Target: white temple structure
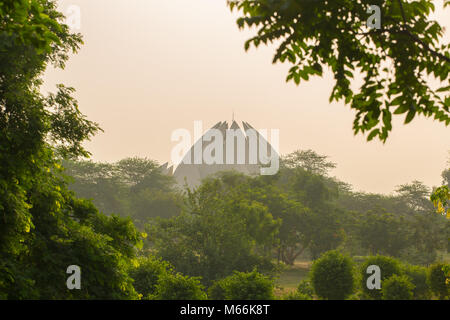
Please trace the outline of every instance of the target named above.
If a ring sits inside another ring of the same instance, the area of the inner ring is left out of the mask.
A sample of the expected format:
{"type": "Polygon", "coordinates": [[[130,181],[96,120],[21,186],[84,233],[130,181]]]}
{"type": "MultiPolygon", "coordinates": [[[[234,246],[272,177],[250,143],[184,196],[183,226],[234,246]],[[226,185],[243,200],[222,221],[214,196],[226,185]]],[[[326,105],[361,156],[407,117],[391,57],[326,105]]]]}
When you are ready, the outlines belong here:
{"type": "Polygon", "coordinates": [[[278,162],[278,155],[272,145],[268,143],[266,138],[250,125],[246,122],[242,122],[243,130],[239,127],[237,122],[233,120],[230,127],[226,121],[220,122],[204,133],[202,137],[196,141],[173,172],[173,168],[165,164],[161,168],[166,174],[173,175],[180,186],[186,184],[191,187],[198,186],[204,178],[223,171],[235,171],[250,175],[257,175],[262,173],[262,168],[272,165],[270,164],[275,158],[278,162]]]}

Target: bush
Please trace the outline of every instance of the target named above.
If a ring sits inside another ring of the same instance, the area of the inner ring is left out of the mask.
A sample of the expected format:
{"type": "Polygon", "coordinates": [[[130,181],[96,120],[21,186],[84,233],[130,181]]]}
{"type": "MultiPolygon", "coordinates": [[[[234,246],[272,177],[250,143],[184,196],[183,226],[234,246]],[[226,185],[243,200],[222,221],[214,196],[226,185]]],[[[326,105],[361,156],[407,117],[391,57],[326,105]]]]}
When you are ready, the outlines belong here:
{"type": "Polygon", "coordinates": [[[179,273],[175,274],[171,274],[167,273],[162,275],[159,279],[156,286],[155,294],[149,296],[150,299],[159,300],[205,300],[207,297],[202,284],[200,283],[199,278],[184,276],[179,273]]]}
{"type": "Polygon", "coordinates": [[[151,256],[147,257],[139,257],[137,266],[132,267],[132,268],[129,272],[129,274],[134,280],[133,286],[138,293],[144,297],[155,294],[157,282],[162,275],[166,274],[171,271],[171,267],[169,263],[151,256]]]}
{"type": "Polygon", "coordinates": [[[446,282],[446,275],[444,269],[447,265],[440,263],[436,263],[429,268],[428,281],[430,288],[434,294],[440,298],[438,299],[444,299],[449,297],[450,288],[450,284],[446,282]]]}
{"type": "Polygon", "coordinates": [[[403,268],[405,275],[409,278],[411,282],[415,287],[413,291],[413,298],[416,300],[426,300],[430,299],[431,294],[430,289],[428,285],[427,278],[427,270],[425,267],[409,265],[405,265],[403,268]]]}
{"type": "Polygon", "coordinates": [[[309,297],[310,298],[312,298],[314,294],[314,290],[313,288],[310,280],[302,280],[298,286],[297,291],[298,293],[309,297]]]}
{"type": "Polygon", "coordinates": [[[376,256],[369,256],[361,266],[360,273],[360,285],[363,292],[364,298],[381,300],[382,294],[381,290],[374,289],[372,290],[368,289],[367,284],[367,280],[370,275],[371,274],[367,274],[367,268],[371,265],[376,265],[380,267],[381,273],[381,288],[383,288],[384,280],[389,278],[394,275],[402,275],[402,271],[400,262],[393,258],[385,256],[378,255],[376,256]]]}
{"type": "Polygon", "coordinates": [[[234,271],[234,274],[223,279],[214,282],[212,286],[210,287],[208,292],[211,299],[220,300],[269,300],[274,299],[274,287],[273,280],[261,274],[255,270],[247,273],[234,271]]]}
{"type": "Polygon", "coordinates": [[[340,300],[344,300],[354,292],[353,261],[349,258],[336,251],[328,251],[313,263],[311,271],[311,283],[317,296],[325,299],[340,300]]]}
{"type": "Polygon", "coordinates": [[[282,296],[281,300],[312,300],[312,297],[305,294],[301,293],[297,291],[292,291],[294,292],[290,292],[282,296]]]}
{"type": "Polygon", "coordinates": [[[413,291],[415,286],[410,282],[410,278],[405,275],[400,276],[394,274],[383,282],[381,291],[383,300],[411,300],[413,297],[413,291]]]}

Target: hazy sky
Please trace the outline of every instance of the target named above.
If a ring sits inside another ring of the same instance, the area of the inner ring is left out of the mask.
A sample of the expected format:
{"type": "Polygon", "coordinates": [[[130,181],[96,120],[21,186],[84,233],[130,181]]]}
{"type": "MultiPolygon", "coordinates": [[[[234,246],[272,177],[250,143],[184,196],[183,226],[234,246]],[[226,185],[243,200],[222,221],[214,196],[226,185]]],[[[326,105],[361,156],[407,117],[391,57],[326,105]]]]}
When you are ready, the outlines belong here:
{"type": "MultiPolygon", "coordinates": [[[[193,132],[194,120],[203,120],[206,129],[219,121],[231,120],[233,110],[237,121],[249,121],[255,128],[280,129],[280,152],[284,154],[300,149],[312,149],[321,154],[328,155],[338,166],[331,174],[354,185],[355,190],[389,193],[398,185],[418,179],[430,186],[441,184],[440,175],[446,165],[450,148],[450,128],[430,119],[419,118],[403,127],[401,118],[394,123],[394,129],[385,145],[375,141],[368,143],[362,135],[354,136],[352,130],[354,112],[342,103],[328,103],[333,81],[329,74],[322,78],[316,78],[298,86],[284,82],[290,65],[271,65],[274,48],[262,47],[245,52],[242,45],[253,33],[237,29],[236,15],[231,13],[223,0],[68,0],[59,2],[63,12],[72,4],[81,7],[81,32],[84,36],[85,44],[77,55],[73,56],[63,71],[47,70],[45,90],[52,90],[57,82],[76,88],[81,111],[90,119],[99,123],[105,132],[99,134],[86,144],[95,161],[113,161],[132,156],[148,157],[163,163],[170,160],[172,148],[177,144],[171,141],[171,134],[176,129],[185,128],[193,132]]],[[[438,8],[437,16],[444,25],[450,28],[450,8],[443,12],[441,1],[435,1],[438,8]]],[[[450,32],[446,32],[446,41],[450,41],[450,32]]]]}

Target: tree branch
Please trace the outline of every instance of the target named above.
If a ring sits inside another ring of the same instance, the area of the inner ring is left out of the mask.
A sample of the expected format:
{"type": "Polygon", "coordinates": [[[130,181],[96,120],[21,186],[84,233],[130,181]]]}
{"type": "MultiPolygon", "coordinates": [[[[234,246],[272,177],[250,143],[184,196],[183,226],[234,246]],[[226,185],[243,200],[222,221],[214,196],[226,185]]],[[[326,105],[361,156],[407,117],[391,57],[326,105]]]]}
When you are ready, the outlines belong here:
{"type": "Polygon", "coordinates": [[[420,44],[423,48],[434,56],[443,60],[449,63],[450,63],[450,57],[444,55],[431,48],[430,47],[430,46],[418,37],[412,33],[408,30],[403,30],[402,32],[406,34],[412,39],[420,44]]]}
{"type": "Polygon", "coordinates": [[[400,8],[403,20],[403,24],[405,28],[407,27],[406,18],[402,2],[403,1],[399,0],[398,1],[400,8]]]}

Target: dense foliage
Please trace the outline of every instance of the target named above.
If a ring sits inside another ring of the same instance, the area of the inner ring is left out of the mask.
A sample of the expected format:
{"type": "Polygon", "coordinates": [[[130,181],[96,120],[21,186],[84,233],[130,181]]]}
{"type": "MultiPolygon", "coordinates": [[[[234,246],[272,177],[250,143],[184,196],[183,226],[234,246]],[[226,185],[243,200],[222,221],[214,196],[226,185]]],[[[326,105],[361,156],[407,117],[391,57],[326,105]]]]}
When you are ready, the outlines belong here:
{"type": "Polygon", "coordinates": [[[0,1],[0,217],[0,297],[11,299],[85,299],[89,298],[118,299],[136,298],[133,281],[127,272],[127,266],[134,257],[136,248],[141,244],[141,238],[130,219],[122,219],[116,216],[108,217],[98,213],[97,209],[88,202],[76,199],[68,189],[61,172],[61,157],[72,158],[89,155],[82,147],[82,142],[99,130],[96,124],[89,121],[79,112],[77,103],[72,96],[73,89],[59,85],[56,92],[45,97],[40,93],[41,77],[48,63],[63,68],[70,52],[76,52],[82,42],[80,35],[70,33],[67,26],[59,22],[63,17],[56,9],[55,1],[34,0],[30,1],[0,1]],[[83,283],[81,290],[69,291],[66,286],[66,268],[71,265],[78,265],[82,267],[83,283]]]}
{"type": "Polygon", "coordinates": [[[72,177],[70,187],[79,197],[92,200],[96,207],[102,212],[106,214],[118,213],[122,216],[128,216],[132,218],[138,228],[142,229],[148,218],[153,217],[161,217],[168,218],[179,214],[184,203],[179,191],[174,188],[174,179],[163,172],[156,162],[143,158],[127,158],[112,164],[108,163],[95,163],[91,161],[64,161],[65,173],[72,177]]]}
{"type": "MultiPolygon", "coordinates": [[[[448,211],[450,168],[443,172],[443,186],[433,191],[418,181],[399,186],[394,195],[382,195],[353,192],[350,185],[331,177],[328,172],[337,165],[311,150],[299,150],[283,158],[279,172],[273,176],[250,177],[231,171],[207,178],[198,188],[184,190],[155,162],[149,159],[129,158],[113,163],[96,163],[84,160],[90,155],[81,145],[101,128],[80,113],[73,89],[58,84],[55,93],[44,95],[40,92],[43,72],[49,64],[63,69],[71,52],[76,52],[82,43],[81,35],[70,33],[54,0],[0,0],[0,299],[207,299],[206,286],[211,299],[274,299],[274,277],[282,267],[292,267],[300,257],[314,261],[309,280],[300,282],[296,291],[284,296],[285,299],[346,299],[356,290],[366,299],[408,299],[449,298],[449,264],[439,263],[429,267],[407,265],[404,261],[424,266],[437,262],[450,247],[450,221],[443,216],[448,211]],[[381,266],[382,290],[368,290],[366,269],[370,265],[381,266]],[[67,269],[71,265],[81,266],[81,289],[70,290],[66,287],[67,269]],[[355,275],[351,256],[363,259],[355,275]],[[441,214],[436,215],[430,197],[441,214]],[[354,277],[359,277],[359,286],[355,287],[354,277]]],[[[403,3],[399,1],[383,1],[385,28],[362,35],[374,46],[361,48],[357,39],[350,40],[350,34],[361,31],[364,14],[359,6],[367,1],[341,1],[325,4],[317,1],[306,6],[297,1],[284,1],[284,7],[276,1],[235,1],[233,5],[246,12],[241,24],[264,26],[251,42],[256,44],[284,38],[275,60],[289,60],[295,64],[288,77],[297,82],[311,74],[322,74],[322,66],[330,66],[337,80],[331,98],[344,99],[358,110],[354,126],[355,131],[371,131],[369,138],[386,139],[391,127],[391,106],[396,106],[396,113],[407,113],[407,123],[420,113],[448,122],[448,97],[440,96],[429,87],[420,73],[433,74],[445,83],[448,73],[448,46],[437,46],[442,29],[437,23],[426,20],[433,6],[430,1],[403,3]],[[348,84],[354,68],[360,68],[367,76],[359,93],[353,93],[348,84]],[[386,79],[376,80],[388,58],[395,62],[395,73],[386,79]],[[349,15],[330,16],[339,7],[349,15]],[[345,18],[352,22],[350,30],[343,31],[345,18]],[[387,50],[388,54],[371,52],[375,48],[387,50]],[[378,92],[387,88],[387,98],[378,92]]],[[[444,94],[450,89],[444,85],[439,91],[444,94]]]]}
{"type": "MultiPolygon", "coordinates": [[[[428,279],[429,285],[434,294],[436,294],[440,299],[444,299],[449,297],[450,293],[450,283],[446,280],[448,279],[446,275],[445,268],[446,266],[442,263],[437,263],[432,265],[429,269],[428,279]]],[[[448,264],[447,267],[448,269],[448,264]]]]}
{"type": "Polygon", "coordinates": [[[411,283],[408,277],[403,275],[404,276],[395,275],[395,274],[390,277],[384,281],[381,291],[383,300],[411,300],[413,297],[413,291],[415,286],[411,283]]]}
{"type": "Polygon", "coordinates": [[[378,137],[382,142],[386,140],[391,129],[393,115],[405,114],[405,123],[411,122],[417,114],[431,117],[448,125],[450,121],[450,87],[449,83],[450,61],[450,45],[443,42],[444,28],[436,21],[429,17],[436,8],[432,0],[411,1],[397,0],[363,0],[307,1],[287,0],[283,1],[261,0],[239,0],[228,2],[231,9],[236,9],[241,15],[237,22],[240,28],[248,27],[256,30],[256,35],[245,43],[245,48],[276,42],[278,45],[272,62],[289,62],[292,66],[287,77],[287,81],[293,81],[297,84],[314,76],[323,76],[326,71],[330,70],[336,82],[330,96],[330,101],[344,100],[356,113],[353,125],[354,132],[368,132],[368,140],[378,137]],[[374,5],[380,8],[380,29],[370,28],[367,24],[374,12],[367,9],[374,5]],[[353,84],[360,75],[363,79],[360,89],[355,89],[353,84]],[[430,78],[434,79],[439,84],[436,89],[430,78]]]}
{"type": "Polygon", "coordinates": [[[354,292],[355,285],[352,260],[348,257],[336,251],[329,251],[317,259],[314,263],[311,269],[311,281],[315,294],[323,299],[336,300],[344,300],[354,292]]]}
{"type": "Polygon", "coordinates": [[[273,288],[274,290],[273,280],[261,274],[254,270],[254,271],[246,273],[240,272],[234,272],[233,275],[226,277],[215,282],[208,290],[209,298],[217,300],[267,300],[274,299],[273,288]]]}

